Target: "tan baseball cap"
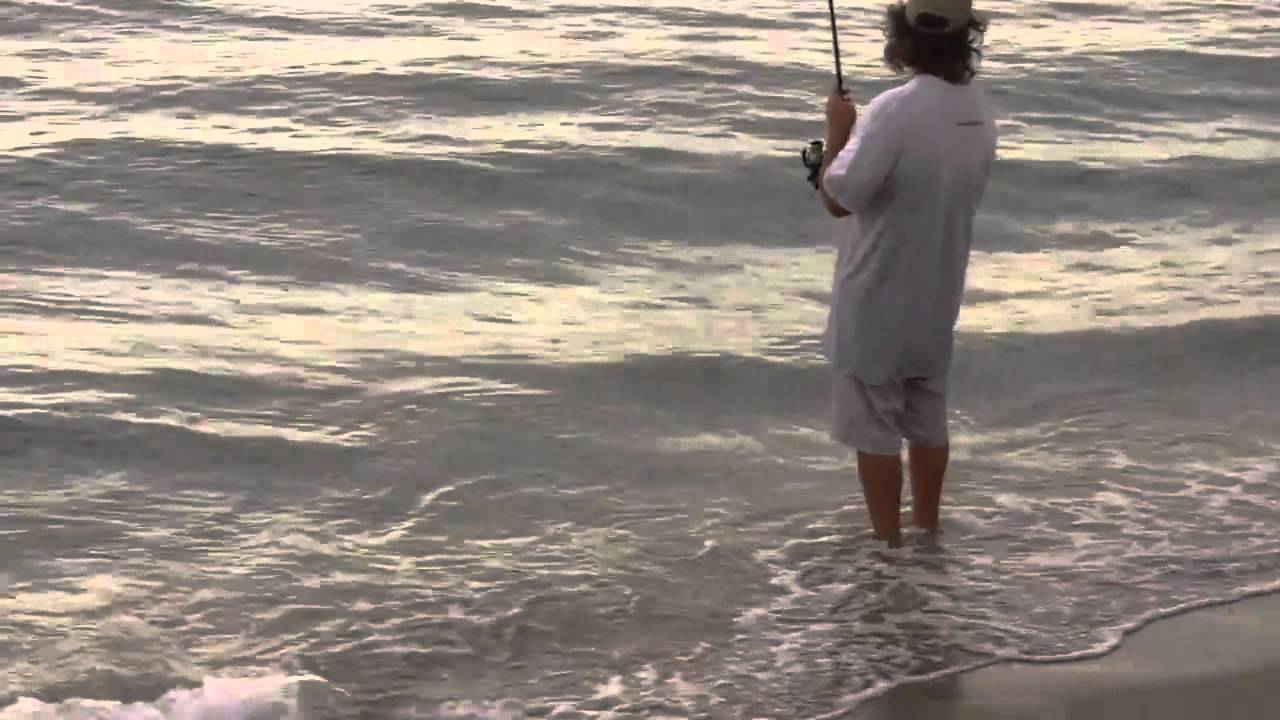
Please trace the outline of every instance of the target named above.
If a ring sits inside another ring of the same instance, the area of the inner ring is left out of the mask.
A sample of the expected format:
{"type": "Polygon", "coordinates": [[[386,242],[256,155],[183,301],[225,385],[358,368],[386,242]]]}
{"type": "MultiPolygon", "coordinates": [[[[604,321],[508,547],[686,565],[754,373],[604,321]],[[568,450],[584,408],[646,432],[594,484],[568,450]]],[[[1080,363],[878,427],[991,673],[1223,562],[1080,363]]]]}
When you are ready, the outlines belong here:
{"type": "Polygon", "coordinates": [[[920,30],[935,32],[952,32],[965,28],[972,17],[972,0],[906,0],[905,5],[906,18],[910,25],[920,30]],[[946,26],[940,27],[931,25],[927,27],[921,27],[916,23],[921,14],[929,14],[946,21],[946,26]]]}

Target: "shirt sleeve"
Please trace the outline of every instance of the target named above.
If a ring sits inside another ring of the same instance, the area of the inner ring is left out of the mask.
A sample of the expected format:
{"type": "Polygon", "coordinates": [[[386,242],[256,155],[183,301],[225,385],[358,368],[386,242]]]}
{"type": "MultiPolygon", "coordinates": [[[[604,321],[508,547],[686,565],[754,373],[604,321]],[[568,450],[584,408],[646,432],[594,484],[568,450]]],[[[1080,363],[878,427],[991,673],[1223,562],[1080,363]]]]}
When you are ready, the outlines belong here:
{"type": "Polygon", "coordinates": [[[901,122],[882,96],[873,101],[867,109],[861,122],[856,125],[853,135],[831,163],[823,177],[823,187],[828,195],[847,211],[855,213],[865,209],[877,192],[889,178],[899,158],[902,148],[901,122]]]}

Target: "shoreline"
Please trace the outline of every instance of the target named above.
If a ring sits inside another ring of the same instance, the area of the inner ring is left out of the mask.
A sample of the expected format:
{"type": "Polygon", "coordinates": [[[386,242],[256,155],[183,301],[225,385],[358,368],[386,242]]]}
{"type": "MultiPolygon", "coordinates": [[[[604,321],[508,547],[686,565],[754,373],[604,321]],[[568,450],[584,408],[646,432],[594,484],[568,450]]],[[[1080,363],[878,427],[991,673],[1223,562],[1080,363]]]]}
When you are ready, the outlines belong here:
{"type": "Polygon", "coordinates": [[[1091,720],[1158,718],[1162,720],[1252,719],[1268,717],[1280,704],[1280,589],[1225,603],[1193,609],[1154,620],[1125,636],[1116,650],[1095,658],[1051,662],[1001,662],[944,677],[904,683],[867,700],[838,717],[850,720],[1091,720]]]}

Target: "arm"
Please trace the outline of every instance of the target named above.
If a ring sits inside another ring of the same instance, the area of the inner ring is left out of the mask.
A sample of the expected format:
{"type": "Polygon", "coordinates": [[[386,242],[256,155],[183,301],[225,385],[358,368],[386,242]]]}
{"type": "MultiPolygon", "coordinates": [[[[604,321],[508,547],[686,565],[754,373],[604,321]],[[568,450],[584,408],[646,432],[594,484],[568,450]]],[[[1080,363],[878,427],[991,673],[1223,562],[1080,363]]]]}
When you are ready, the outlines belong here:
{"type": "Polygon", "coordinates": [[[823,160],[819,173],[819,194],[824,207],[831,216],[841,218],[849,216],[850,212],[844,208],[827,193],[825,187],[825,175],[831,164],[847,143],[851,130],[842,132],[835,128],[830,128],[826,139],[823,160]]]}
{"type": "MultiPolygon", "coordinates": [[[[852,116],[846,123],[829,122],[828,139],[840,142],[838,151],[824,155],[824,166],[829,162],[821,177],[821,186],[826,196],[846,214],[858,213],[869,206],[880,191],[890,181],[905,143],[906,124],[900,111],[895,108],[892,95],[886,93],[879,96],[869,104],[864,115],[856,125],[852,116]],[[833,132],[848,127],[844,134],[833,132]]],[[[848,113],[852,115],[852,106],[848,106],[848,113]]],[[[833,212],[838,217],[844,216],[833,212]]]]}

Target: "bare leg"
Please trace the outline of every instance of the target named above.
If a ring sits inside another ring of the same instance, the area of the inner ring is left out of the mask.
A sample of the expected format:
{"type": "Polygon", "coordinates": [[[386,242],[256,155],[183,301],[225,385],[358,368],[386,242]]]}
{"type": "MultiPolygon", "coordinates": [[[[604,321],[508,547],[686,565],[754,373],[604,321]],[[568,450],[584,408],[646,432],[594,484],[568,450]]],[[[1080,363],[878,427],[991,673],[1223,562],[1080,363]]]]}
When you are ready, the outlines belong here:
{"type": "Polygon", "coordinates": [[[903,480],[901,458],[896,455],[882,455],[857,452],[858,473],[876,539],[886,541],[890,547],[901,547],[902,541],[899,515],[903,480]]]}
{"type": "Polygon", "coordinates": [[[929,448],[912,444],[909,448],[909,470],[913,499],[913,521],[915,526],[931,533],[937,533],[939,525],[939,516],[942,486],[949,457],[949,444],[936,448],[929,448]]]}

